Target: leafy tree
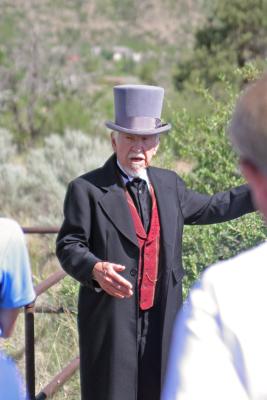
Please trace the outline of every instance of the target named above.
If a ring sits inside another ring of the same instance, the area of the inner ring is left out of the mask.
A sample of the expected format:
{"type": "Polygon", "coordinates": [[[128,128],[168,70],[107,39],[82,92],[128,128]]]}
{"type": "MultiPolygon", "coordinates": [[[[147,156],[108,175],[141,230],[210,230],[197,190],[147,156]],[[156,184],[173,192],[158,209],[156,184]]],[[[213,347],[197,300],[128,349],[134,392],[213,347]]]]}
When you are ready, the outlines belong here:
{"type": "Polygon", "coordinates": [[[229,79],[234,79],[234,71],[235,67],[243,68],[248,62],[257,60],[259,64],[266,58],[267,52],[267,4],[266,0],[216,0],[211,6],[210,13],[203,27],[197,30],[195,36],[195,44],[193,52],[186,56],[179,65],[174,78],[177,89],[184,89],[185,82],[200,79],[207,87],[219,81],[219,77],[222,73],[229,79]]]}

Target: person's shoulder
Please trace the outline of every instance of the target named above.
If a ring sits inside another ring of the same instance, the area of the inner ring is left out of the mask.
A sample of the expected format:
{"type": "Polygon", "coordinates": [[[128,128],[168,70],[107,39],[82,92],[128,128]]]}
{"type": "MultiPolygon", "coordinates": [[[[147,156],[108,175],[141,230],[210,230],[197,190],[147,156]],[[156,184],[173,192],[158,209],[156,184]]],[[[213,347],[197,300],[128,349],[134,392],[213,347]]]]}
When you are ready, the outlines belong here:
{"type": "Polygon", "coordinates": [[[154,166],[149,168],[149,173],[151,177],[162,182],[164,184],[170,187],[175,188],[182,192],[186,189],[186,185],[184,181],[175,171],[168,169],[156,167],[155,168],[154,166]]]}
{"type": "Polygon", "coordinates": [[[93,170],[81,175],[73,180],[73,182],[82,184],[83,183],[94,183],[98,181],[98,180],[102,175],[103,171],[103,167],[99,167],[99,168],[93,170]]]}
{"type": "Polygon", "coordinates": [[[169,179],[178,180],[176,179],[180,180],[181,179],[178,174],[175,171],[165,168],[158,167],[152,166],[148,168],[150,172],[151,173],[156,176],[160,176],[160,177],[169,179]]]}
{"type": "Polygon", "coordinates": [[[99,182],[101,182],[101,179],[103,175],[103,167],[101,167],[94,170],[90,171],[75,178],[69,182],[68,187],[74,190],[76,189],[79,190],[79,188],[86,190],[93,186],[93,187],[98,186],[99,182]]]}
{"type": "Polygon", "coordinates": [[[6,218],[2,217],[0,219],[0,232],[4,231],[6,236],[7,235],[10,233],[8,232],[21,231],[21,228],[19,224],[14,220],[10,218],[6,218]]]}
{"type": "Polygon", "coordinates": [[[22,229],[18,223],[14,220],[9,218],[0,218],[0,242],[1,244],[0,248],[1,250],[0,261],[2,257],[3,258],[6,252],[7,248],[12,246],[14,244],[15,246],[22,242],[24,242],[24,237],[22,229]]]}
{"type": "Polygon", "coordinates": [[[214,285],[225,285],[229,287],[230,282],[236,283],[237,282],[243,283],[247,280],[249,284],[253,276],[257,276],[262,274],[267,275],[266,259],[267,257],[267,242],[264,242],[259,245],[243,252],[227,260],[221,261],[207,268],[203,273],[201,278],[204,283],[211,283],[214,285]]]}
{"type": "Polygon", "coordinates": [[[266,286],[267,272],[266,260],[267,252],[267,244],[265,243],[241,253],[233,258],[215,264],[205,270],[200,278],[196,283],[193,290],[190,293],[190,304],[195,308],[203,307],[211,313],[216,319],[216,315],[220,315],[219,320],[224,322],[234,328],[244,313],[253,314],[255,310],[265,304],[267,300],[266,286]]]}
{"type": "Polygon", "coordinates": [[[102,166],[87,172],[79,176],[72,180],[69,184],[71,186],[81,186],[79,185],[86,186],[91,185],[98,186],[105,185],[109,179],[110,171],[115,168],[114,167],[114,158],[112,155],[102,166]]]}

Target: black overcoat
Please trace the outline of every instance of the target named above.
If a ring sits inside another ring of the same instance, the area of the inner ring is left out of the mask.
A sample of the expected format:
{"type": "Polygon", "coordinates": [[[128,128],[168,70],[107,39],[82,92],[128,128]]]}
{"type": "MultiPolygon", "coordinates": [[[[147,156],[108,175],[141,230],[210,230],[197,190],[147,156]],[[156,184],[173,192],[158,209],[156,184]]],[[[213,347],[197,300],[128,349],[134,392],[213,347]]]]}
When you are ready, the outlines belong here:
{"type": "MultiPolygon", "coordinates": [[[[57,239],[57,255],[63,268],[73,277],[81,283],[78,308],[78,324],[80,345],[82,400],[136,400],[137,380],[137,326],[138,304],[137,273],[139,254],[139,248],[134,226],[127,203],[124,189],[116,168],[116,159],[114,155],[103,166],[76,179],[69,184],[65,200],[64,209],[65,218],[57,239]],[[91,273],[95,263],[101,260],[121,264],[127,267],[121,274],[133,284],[134,294],[131,298],[119,299],[110,296],[103,291],[97,292],[91,278],[91,273]]],[[[187,189],[183,181],[175,172],[149,166],[148,173],[156,195],[159,211],[161,231],[160,266],[161,281],[160,318],[162,349],[161,362],[162,380],[164,376],[168,350],[174,319],[182,301],[182,278],[184,274],[182,266],[182,236],[184,224],[207,224],[221,222],[235,218],[253,210],[250,193],[246,185],[210,196],[187,189]]]]}

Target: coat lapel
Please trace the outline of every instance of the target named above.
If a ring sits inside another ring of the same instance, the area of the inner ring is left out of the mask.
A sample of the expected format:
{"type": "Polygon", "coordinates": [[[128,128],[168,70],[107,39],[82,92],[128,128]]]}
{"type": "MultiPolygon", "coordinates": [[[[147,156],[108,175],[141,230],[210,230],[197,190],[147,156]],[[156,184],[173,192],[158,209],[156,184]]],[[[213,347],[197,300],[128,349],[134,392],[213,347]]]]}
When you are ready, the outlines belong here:
{"type": "Polygon", "coordinates": [[[113,155],[103,167],[103,178],[100,186],[105,192],[103,196],[99,201],[99,203],[106,215],[112,222],[121,233],[129,240],[138,247],[138,242],[133,221],[130,212],[126,197],[124,188],[121,181],[116,169],[116,159],[113,155]]]}
{"type": "Polygon", "coordinates": [[[138,247],[138,243],[136,234],[134,226],[124,191],[124,189],[119,190],[108,191],[99,202],[102,208],[108,217],[120,232],[134,244],[138,247]]]}
{"type": "Polygon", "coordinates": [[[174,245],[173,240],[175,236],[176,223],[177,211],[171,204],[175,204],[174,199],[174,189],[168,181],[166,183],[166,178],[161,175],[160,170],[152,168],[148,168],[148,174],[156,195],[159,212],[160,219],[161,235],[163,240],[167,245],[172,247],[174,245]]]}

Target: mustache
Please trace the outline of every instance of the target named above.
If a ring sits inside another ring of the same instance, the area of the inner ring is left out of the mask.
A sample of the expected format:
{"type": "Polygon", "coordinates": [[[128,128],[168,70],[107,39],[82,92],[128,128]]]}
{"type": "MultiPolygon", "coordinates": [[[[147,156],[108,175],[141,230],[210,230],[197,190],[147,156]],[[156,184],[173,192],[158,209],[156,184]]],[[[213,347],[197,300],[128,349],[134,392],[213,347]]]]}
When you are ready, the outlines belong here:
{"type": "Polygon", "coordinates": [[[130,152],[128,156],[130,158],[137,158],[135,157],[145,159],[145,155],[141,152],[135,153],[137,152],[130,152]]]}

